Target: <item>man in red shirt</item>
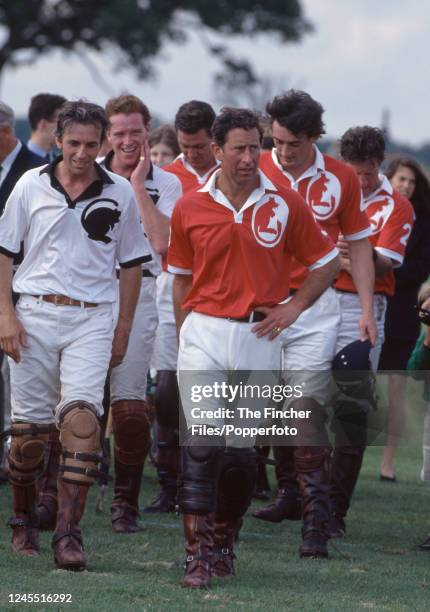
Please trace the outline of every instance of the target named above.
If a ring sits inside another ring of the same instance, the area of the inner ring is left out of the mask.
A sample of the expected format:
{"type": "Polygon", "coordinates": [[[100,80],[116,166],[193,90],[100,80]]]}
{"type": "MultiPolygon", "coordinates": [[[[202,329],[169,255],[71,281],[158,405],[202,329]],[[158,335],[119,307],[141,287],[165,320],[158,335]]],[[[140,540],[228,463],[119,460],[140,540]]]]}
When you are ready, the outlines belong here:
{"type": "MultiPolygon", "coordinates": [[[[275,186],[258,168],[262,134],[257,115],[248,110],[225,108],[216,119],[212,129],[214,155],[222,164],[202,189],[190,192],[178,201],[172,217],[171,238],[168,254],[168,270],[175,274],[173,293],[177,324],[180,331],[178,365],[181,398],[188,430],[182,450],[182,470],[179,489],[179,505],[183,512],[187,559],[186,573],[182,583],[185,587],[207,587],[210,576],[229,577],[233,575],[233,542],[251,498],[255,476],[255,452],[253,448],[240,448],[236,440],[224,447],[209,433],[193,436],[193,403],[187,395],[186,372],[192,370],[196,380],[214,380],[213,374],[226,385],[235,371],[278,370],[280,354],[279,336],[331,283],[338,269],[337,255],[331,240],[322,233],[301,197],[292,191],[275,186]],[[311,271],[299,291],[286,303],[293,256],[311,271]]],[[[226,420],[208,412],[198,423],[222,428],[226,420]]],[[[204,409],[219,407],[220,401],[204,399],[204,409]]]]}
{"type": "MultiPolygon", "coordinates": [[[[322,229],[336,242],[341,232],[351,253],[351,271],[358,289],[361,310],[356,319],[356,331],[363,340],[367,338],[375,342],[376,330],[372,309],[374,272],[369,241],[370,229],[368,219],[361,205],[362,199],[359,182],[353,170],[344,163],[320,152],[315,143],[325,131],[322,119],[323,107],[306,92],[291,90],[274,98],[266,107],[272,121],[272,133],[275,146],[271,152],[265,152],[260,158],[260,168],[276,184],[290,188],[302,195],[322,229]]],[[[306,556],[327,557],[326,528],[323,520],[328,503],[328,475],[324,469],[328,446],[314,443],[306,445],[277,447],[274,452],[277,460],[278,494],[274,502],[254,513],[254,517],[278,523],[284,519],[300,519],[303,511],[304,533],[310,530],[313,534],[312,542],[307,542],[306,556]],[[304,486],[304,475],[309,481],[309,468],[318,465],[312,486],[304,486]]],[[[306,379],[306,397],[293,401],[296,408],[300,404],[313,408],[314,414],[319,413],[322,424],[325,419],[325,405],[328,399],[331,365],[335,352],[339,319],[339,309],[335,291],[331,287],[283,333],[283,369],[291,385],[297,379],[306,379]]],[[[308,271],[299,261],[295,261],[290,284],[294,292],[304,284],[308,271]]]]}
{"type": "MultiPolygon", "coordinates": [[[[154,400],[156,411],[157,435],[157,469],[161,492],[154,501],[143,509],[143,513],[160,513],[173,511],[176,505],[178,457],[179,453],[178,428],[179,399],[176,373],[177,365],[177,338],[172,299],[172,290],[173,276],[164,271],[157,280],[157,305],[159,317],[159,324],[156,337],[153,366],[157,371],[156,388],[154,400]]],[[[175,118],[175,128],[181,153],[175,161],[163,168],[176,176],[180,180],[184,194],[205,184],[218,165],[211,147],[211,128],[216,115],[213,109],[207,102],[193,100],[184,104],[179,108],[175,118]]]]}
{"type": "MultiPolygon", "coordinates": [[[[412,206],[404,197],[394,191],[388,179],[379,173],[385,152],[385,142],[383,132],[376,128],[366,126],[349,129],[341,138],[341,157],[358,175],[364,200],[364,207],[371,226],[370,242],[372,246],[375,271],[374,296],[374,311],[378,329],[378,337],[369,355],[371,369],[376,371],[384,338],[384,326],[387,296],[394,293],[394,268],[402,264],[408,239],[411,232],[414,218],[412,206]]],[[[342,393],[336,400],[334,410],[335,447],[331,463],[330,503],[332,516],[331,537],[343,537],[345,533],[345,518],[360,470],[366,444],[368,401],[351,398],[342,393]]],[[[360,306],[355,279],[351,275],[351,253],[345,241],[342,239],[337,243],[341,252],[342,270],[335,284],[339,301],[341,317],[336,348],[337,353],[358,339],[356,321],[360,314],[360,306]]]]}

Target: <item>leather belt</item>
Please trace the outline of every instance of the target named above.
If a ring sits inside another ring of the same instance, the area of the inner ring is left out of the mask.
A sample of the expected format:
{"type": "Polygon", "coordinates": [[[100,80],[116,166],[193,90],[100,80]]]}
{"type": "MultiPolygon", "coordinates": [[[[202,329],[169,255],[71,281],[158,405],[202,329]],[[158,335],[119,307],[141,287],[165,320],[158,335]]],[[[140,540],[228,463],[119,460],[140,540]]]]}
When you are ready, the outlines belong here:
{"type": "Polygon", "coordinates": [[[235,318],[233,317],[225,317],[230,321],[235,322],[254,323],[262,321],[267,317],[264,313],[256,311],[252,311],[248,316],[235,318]]]}
{"type": "Polygon", "coordinates": [[[82,306],[86,308],[89,307],[96,307],[99,305],[96,303],[86,302],[73,299],[66,296],[53,294],[46,295],[35,295],[31,296],[46,302],[51,303],[57,306],[82,306]]]}
{"type": "MultiPolygon", "coordinates": [[[[145,278],[145,277],[156,278],[156,276],[146,269],[143,269],[142,272],[142,277],[145,278]]],[[[120,277],[120,269],[117,269],[116,272],[117,279],[121,278],[120,277]]]]}

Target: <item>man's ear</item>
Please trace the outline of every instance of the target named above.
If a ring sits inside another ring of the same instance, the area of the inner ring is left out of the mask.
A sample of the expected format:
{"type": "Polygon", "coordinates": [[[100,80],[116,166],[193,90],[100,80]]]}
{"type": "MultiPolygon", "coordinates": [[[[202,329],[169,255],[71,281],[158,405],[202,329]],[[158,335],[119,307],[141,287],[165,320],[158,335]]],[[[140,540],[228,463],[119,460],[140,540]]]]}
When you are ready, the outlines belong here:
{"type": "Polygon", "coordinates": [[[62,138],[57,136],[55,138],[57,148],[61,150],[62,148],[62,138]]]}
{"type": "Polygon", "coordinates": [[[215,158],[216,159],[220,162],[222,162],[223,158],[223,150],[220,146],[213,142],[211,144],[212,151],[215,158]]]}

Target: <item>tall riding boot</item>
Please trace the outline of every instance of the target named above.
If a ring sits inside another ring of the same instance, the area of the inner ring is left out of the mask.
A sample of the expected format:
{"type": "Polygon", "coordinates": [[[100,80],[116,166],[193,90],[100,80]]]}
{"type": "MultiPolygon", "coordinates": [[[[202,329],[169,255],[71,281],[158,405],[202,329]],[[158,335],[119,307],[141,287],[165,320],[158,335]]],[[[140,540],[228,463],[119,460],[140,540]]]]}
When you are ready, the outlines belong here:
{"type": "Polygon", "coordinates": [[[121,400],[112,404],[112,421],[115,440],[115,476],[114,495],[111,508],[112,529],[118,533],[135,533],[142,529],[138,522],[139,514],[139,508],[138,501],[144,464],[150,445],[150,427],[146,402],[138,400],[121,400]]]}
{"type": "Polygon", "coordinates": [[[327,546],[329,519],[329,482],[327,464],[329,451],[328,447],[310,446],[308,447],[296,447],[294,454],[303,509],[303,522],[302,533],[303,541],[299,551],[301,557],[328,558],[327,546]]]}
{"type": "Polygon", "coordinates": [[[54,552],[54,559],[58,568],[76,571],[81,571],[85,569],[87,561],[83,548],[81,531],[78,526],[84,512],[89,486],[87,485],[69,482],[60,477],[58,480],[58,510],[56,528],[53,536],[52,545],[54,552]]]}
{"type": "Polygon", "coordinates": [[[39,528],[42,530],[55,530],[57,511],[57,486],[58,470],[61,452],[61,444],[59,440],[59,430],[54,428],[49,437],[45,450],[45,460],[44,471],[39,483],[39,497],[38,501],[37,512],[39,519],[39,528]]]}
{"type": "Polygon", "coordinates": [[[242,518],[236,519],[225,519],[223,520],[215,518],[214,533],[214,556],[212,564],[212,576],[220,578],[230,578],[235,575],[234,560],[236,557],[234,553],[234,544],[236,536],[242,524],[242,518]]]}
{"type": "Polygon", "coordinates": [[[346,530],[345,519],[361,468],[365,447],[349,446],[335,447],[331,458],[330,481],[330,489],[329,493],[330,501],[330,538],[343,538],[346,530]]]}
{"type": "Polygon", "coordinates": [[[183,587],[198,588],[208,588],[211,574],[211,563],[213,544],[214,518],[214,514],[200,515],[184,514],[183,516],[185,543],[186,554],[185,573],[181,583],[183,587]]]}
{"type": "Polygon", "coordinates": [[[302,512],[301,501],[294,463],[294,447],[288,446],[282,446],[278,447],[273,447],[274,456],[277,463],[276,468],[276,474],[278,482],[278,492],[276,497],[273,502],[253,512],[253,517],[266,521],[278,523],[284,520],[300,520],[302,516],[302,512]]]}
{"type": "Polygon", "coordinates": [[[157,423],[157,444],[158,448],[157,459],[157,473],[161,491],[154,501],[143,509],[143,513],[163,513],[172,512],[175,510],[177,499],[177,482],[179,463],[179,447],[178,434],[177,430],[163,426],[157,423]]]}
{"type": "Polygon", "coordinates": [[[13,531],[12,538],[12,549],[19,554],[34,556],[39,555],[40,551],[38,539],[38,517],[36,511],[36,501],[37,495],[35,483],[25,486],[21,486],[11,481],[13,496],[13,504],[15,516],[8,521],[8,525],[12,527],[13,531]]]}

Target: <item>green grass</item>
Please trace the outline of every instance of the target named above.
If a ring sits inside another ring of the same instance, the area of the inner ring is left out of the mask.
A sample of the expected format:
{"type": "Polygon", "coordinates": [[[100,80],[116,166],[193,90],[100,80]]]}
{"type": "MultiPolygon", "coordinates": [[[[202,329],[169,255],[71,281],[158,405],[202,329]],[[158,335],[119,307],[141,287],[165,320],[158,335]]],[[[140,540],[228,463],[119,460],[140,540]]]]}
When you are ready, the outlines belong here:
{"type": "MultiPolygon", "coordinates": [[[[86,611],[171,610],[176,611],[227,610],[265,610],[341,611],[372,610],[405,611],[430,609],[430,554],[417,551],[415,547],[430,530],[430,486],[418,481],[420,449],[400,449],[398,464],[398,484],[381,484],[377,478],[381,448],[369,448],[366,453],[365,463],[348,519],[348,534],[346,540],[330,545],[330,560],[300,560],[297,553],[300,542],[300,524],[288,522],[278,525],[264,523],[248,516],[245,521],[237,551],[237,577],[231,582],[214,581],[210,591],[191,591],[180,588],[183,555],[181,519],[173,515],[143,519],[146,530],[134,535],[116,535],[111,532],[108,509],[111,495],[111,487],[106,495],[103,514],[95,514],[96,487],[91,491],[86,513],[82,523],[86,550],[89,557],[89,570],[82,573],[71,573],[54,569],[49,534],[41,534],[42,555],[38,558],[21,558],[12,553],[9,545],[10,531],[4,524],[11,512],[10,492],[6,486],[1,486],[0,537],[0,610],[79,610],[86,611]],[[8,604],[8,593],[72,593],[72,604],[8,604]]],[[[145,474],[142,502],[151,500],[156,488],[154,471],[150,467],[145,474]]]]}

